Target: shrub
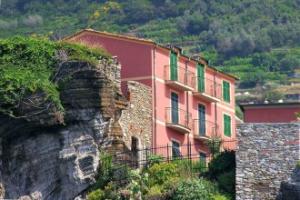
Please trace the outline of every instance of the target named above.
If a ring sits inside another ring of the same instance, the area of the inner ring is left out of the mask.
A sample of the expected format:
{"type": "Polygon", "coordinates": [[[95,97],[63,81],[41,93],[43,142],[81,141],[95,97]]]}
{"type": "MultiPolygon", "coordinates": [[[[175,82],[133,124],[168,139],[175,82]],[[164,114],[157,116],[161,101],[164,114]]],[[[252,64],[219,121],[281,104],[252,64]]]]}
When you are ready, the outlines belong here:
{"type": "Polygon", "coordinates": [[[209,169],[208,173],[210,178],[215,179],[221,174],[233,170],[231,169],[235,169],[235,152],[233,151],[225,151],[223,152],[222,152],[209,163],[209,169]]]}
{"type": "Polygon", "coordinates": [[[205,200],[212,200],[213,196],[217,191],[216,187],[213,183],[203,179],[191,179],[189,180],[184,180],[179,183],[173,194],[171,199],[174,200],[194,200],[198,199],[205,200]]]}
{"type": "Polygon", "coordinates": [[[158,163],[160,164],[155,164],[148,169],[147,171],[149,174],[149,182],[150,186],[156,185],[161,185],[166,181],[167,181],[172,178],[178,176],[177,173],[177,165],[174,163],[158,163]]]}
{"type": "Polygon", "coordinates": [[[233,168],[233,170],[221,174],[217,177],[217,181],[220,188],[229,193],[234,193],[235,189],[235,171],[233,168]]]}
{"type": "Polygon", "coordinates": [[[104,199],[105,195],[103,191],[104,190],[98,189],[94,191],[89,193],[87,196],[87,200],[100,200],[104,199]]]}
{"type": "Polygon", "coordinates": [[[150,155],[147,160],[148,160],[148,167],[150,167],[154,165],[154,164],[158,164],[164,161],[163,160],[164,158],[162,156],[158,155],[150,155]]]}
{"type": "Polygon", "coordinates": [[[213,195],[212,199],[215,200],[229,200],[229,198],[225,196],[220,194],[215,194],[217,195],[213,195]]]}
{"type": "Polygon", "coordinates": [[[229,193],[234,195],[235,193],[235,152],[233,151],[226,151],[222,152],[210,162],[209,167],[208,173],[207,174],[209,179],[213,180],[218,182],[218,186],[223,190],[229,193]]]}

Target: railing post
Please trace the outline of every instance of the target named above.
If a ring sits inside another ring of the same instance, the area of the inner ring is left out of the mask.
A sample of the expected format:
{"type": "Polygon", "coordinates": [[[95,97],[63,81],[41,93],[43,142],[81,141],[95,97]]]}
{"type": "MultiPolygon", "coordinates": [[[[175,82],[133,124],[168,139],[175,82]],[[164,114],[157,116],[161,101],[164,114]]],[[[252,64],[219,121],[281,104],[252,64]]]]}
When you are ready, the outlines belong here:
{"type": "Polygon", "coordinates": [[[169,162],[169,144],[167,142],[167,162],[169,162]]]}

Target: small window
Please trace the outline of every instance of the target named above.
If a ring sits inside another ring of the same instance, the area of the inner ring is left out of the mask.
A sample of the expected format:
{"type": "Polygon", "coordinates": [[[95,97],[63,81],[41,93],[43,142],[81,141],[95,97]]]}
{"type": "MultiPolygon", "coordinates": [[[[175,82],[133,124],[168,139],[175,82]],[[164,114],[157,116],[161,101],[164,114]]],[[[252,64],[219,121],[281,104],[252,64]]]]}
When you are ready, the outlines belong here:
{"type": "Polygon", "coordinates": [[[172,141],[172,157],[173,159],[180,158],[181,155],[180,150],[180,144],[178,142],[174,141],[172,141]]]}
{"type": "Polygon", "coordinates": [[[231,137],[231,117],[228,115],[224,114],[224,135],[230,137],[231,137]]]}
{"type": "Polygon", "coordinates": [[[207,157],[206,154],[201,152],[201,153],[199,154],[200,162],[205,164],[206,166],[206,161],[207,157]]]}
{"type": "Polygon", "coordinates": [[[229,103],[230,101],[230,83],[226,81],[223,81],[223,100],[229,103]]]}

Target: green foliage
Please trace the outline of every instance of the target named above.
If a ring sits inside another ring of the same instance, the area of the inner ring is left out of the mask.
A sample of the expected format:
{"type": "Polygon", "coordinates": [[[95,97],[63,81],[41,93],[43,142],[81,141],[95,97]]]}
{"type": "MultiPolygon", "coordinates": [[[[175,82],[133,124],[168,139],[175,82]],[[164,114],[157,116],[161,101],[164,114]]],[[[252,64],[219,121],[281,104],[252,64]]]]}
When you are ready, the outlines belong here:
{"type": "Polygon", "coordinates": [[[230,194],[234,194],[235,192],[235,166],[236,168],[235,161],[235,152],[233,151],[226,151],[222,152],[209,163],[209,169],[207,174],[210,179],[218,182],[219,187],[230,194]]]}
{"type": "Polygon", "coordinates": [[[63,108],[59,96],[59,88],[53,77],[54,73],[58,68],[58,63],[63,62],[59,57],[59,52],[64,52],[67,57],[67,60],[80,60],[89,62],[94,65],[100,57],[109,57],[103,50],[88,49],[80,45],[71,44],[60,42],[55,43],[44,39],[17,37],[12,38],[0,40],[0,111],[13,116],[18,115],[17,110],[20,106],[20,102],[29,95],[38,92],[46,94],[45,101],[53,102],[62,112],[63,108]]]}
{"type": "Polygon", "coordinates": [[[266,0],[222,1],[212,0],[208,1],[200,0],[179,1],[171,0],[121,0],[113,1],[105,0],[101,1],[91,0],[55,0],[46,2],[41,0],[13,0],[11,1],[2,1],[0,8],[0,37],[8,37],[15,34],[30,35],[46,35],[54,39],[60,39],[64,36],[71,34],[80,29],[88,27],[100,30],[121,33],[128,33],[155,40],[160,43],[167,44],[171,43],[180,46],[190,54],[202,54],[209,60],[211,64],[217,66],[222,70],[233,74],[241,78],[240,88],[252,88],[258,85],[263,85],[269,81],[284,83],[287,79],[288,74],[293,73],[300,65],[299,54],[300,13],[299,15],[300,3],[296,0],[266,0]]]}
{"type": "Polygon", "coordinates": [[[296,167],[300,169],[300,161],[297,161],[296,167]]]}
{"type": "Polygon", "coordinates": [[[213,183],[200,178],[201,179],[196,179],[184,180],[180,181],[180,182],[175,190],[173,195],[171,199],[174,200],[193,200],[197,199],[206,200],[212,200],[213,198],[213,194],[217,193],[217,189],[215,185],[213,183]]]}
{"type": "Polygon", "coordinates": [[[233,194],[235,190],[235,169],[231,169],[230,171],[226,172],[223,173],[218,176],[217,175],[217,180],[218,184],[220,187],[220,188],[229,193],[233,194]]]}
{"type": "Polygon", "coordinates": [[[220,194],[215,194],[217,195],[213,195],[212,199],[215,200],[228,200],[231,199],[225,196],[220,194]]]}
{"type": "Polygon", "coordinates": [[[105,194],[103,190],[99,189],[98,189],[96,190],[95,190],[91,192],[87,195],[87,199],[90,200],[103,200],[105,198],[105,194]]]}
{"type": "Polygon", "coordinates": [[[284,95],[283,94],[279,92],[274,90],[269,90],[271,91],[266,92],[263,98],[266,100],[273,102],[271,101],[277,101],[284,98],[284,95]]]}
{"type": "Polygon", "coordinates": [[[147,173],[142,173],[141,174],[139,169],[137,170],[131,170],[129,174],[129,184],[127,187],[130,191],[131,196],[137,198],[142,195],[142,194],[147,192],[148,188],[149,177],[147,173]]]}
{"type": "Polygon", "coordinates": [[[153,154],[152,156],[151,154],[147,160],[148,160],[148,167],[150,167],[154,165],[155,164],[161,163],[162,162],[164,158],[162,156],[153,154]]]}
{"type": "Polygon", "coordinates": [[[160,164],[155,164],[148,169],[147,171],[149,175],[149,184],[152,185],[160,185],[174,177],[178,176],[177,171],[177,165],[174,163],[158,163],[160,164]]]}
{"type": "Polygon", "coordinates": [[[211,140],[206,141],[207,146],[208,144],[208,148],[209,148],[211,153],[215,156],[220,152],[220,148],[222,140],[220,139],[222,138],[216,137],[212,138],[211,139],[211,140]]]}
{"type": "Polygon", "coordinates": [[[244,119],[244,116],[242,111],[240,107],[238,106],[235,107],[235,112],[236,116],[240,119],[244,119]]]}
{"type": "Polygon", "coordinates": [[[209,173],[210,177],[215,178],[221,174],[231,170],[231,169],[235,169],[235,152],[233,151],[223,151],[209,163],[209,173]]]}

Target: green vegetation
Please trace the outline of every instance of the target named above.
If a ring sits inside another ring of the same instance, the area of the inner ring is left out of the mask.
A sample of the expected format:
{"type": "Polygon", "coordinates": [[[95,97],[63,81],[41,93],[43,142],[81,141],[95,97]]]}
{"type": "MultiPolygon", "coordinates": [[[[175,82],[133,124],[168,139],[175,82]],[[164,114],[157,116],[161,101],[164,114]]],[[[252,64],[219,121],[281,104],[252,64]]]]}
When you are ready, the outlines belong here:
{"type": "MultiPolygon", "coordinates": [[[[200,168],[196,167],[201,165],[198,161],[182,160],[178,160],[164,163],[160,156],[153,156],[153,160],[157,160],[149,164],[145,168],[134,170],[118,164],[113,164],[112,157],[106,154],[101,154],[99,174],[97,179],[97,183],[91,188],[88,194],[88,200],[121,199],[144,199],[155,200],[164,199],[175,200],[179,199],[192,200],[196,199],[211,200],[229,200],[234,192],[231,187],[230,193],[226,193],[224,189],[220,187],[222,184],[207,175],[207,178],[199,178],[199,174],[211,174],[217,171],[218,175],[223,175],[220,170],[216,170],[215,166],[210,168],[215,171],[213,172],[202,172],[200,168]]],[[[230,187],[234,178],[230,181],[231,176],[227,176],[220,181],[227,181],[230,187]]],[[[229,163],[233,160],[228,160],[226,156],[224,167],[226,167],[226,173],[229,163]]],[[[219,161],[224,161],[218,157],[216,163],[219,161]]]]}
{"type": "Polygon", "coordinates": [[[239,88],[251,88],[274,82],[281,84],[286,84],[290,81],[294,80],[293,75],[300,65],[300,41],[299,37],[300,31],[300,3],[296,0],[246,0],[242,1],[234,0],[230,1],[204,0],[118,0],[111,1],[107,0],[100,1],[94,0],[55,0],[51,1],[33,0],[12,0],[3,2],[0,6],[0,37],[7,37],[13,34],[33,35],[40,34],[48,36],[54,40],[73,33],[78,30],[89,27],[99,30],[129,34],[152,39],[163,44],[173,44],[183,47],[184,52],[194,56],[200,53],[211,62],[210,64],[218,67],[222,70],[233,74],[241,78],[239,88]]]}
{"type": "Polygon", "coordinates": [[[226,151],[222,152],[212,160],[209,164],[209,168],[208,170],[207,177],[211,180],[217,181],[220,188],[224,191],[230,194],[235,194],[235,167],[236,169],[235,162],[235,152],[233,151],[226,151]]]}
{"type": "Polygon", "coordinates": [[[297,161],[296,167],[300,169],[300,161],[297,161]]]}
{"type": "Polygon", "coordinates": [[[13,117],[18,117],[18,109],[20,106],[20,102],[24,101],[30,95],[34,93],[42,93],[45,101],[48,101],[54,104],[58,109],[62,111],[63,107],[61,104],[59,94],[59,87],[56,82],[54,75],[58,67],[59,63],[69,60],[81,60],[96,64],[97,60],[103,57],[109,57],[103,50],[97,49],[88,49],[83,46],[61,42],[53,42],[43,39],[19,37],[14,37],[12,38],[0,40],[0,112],[7,114],[13,117]],[[66,58],[61,58],[63,52],[66,58]]]}

